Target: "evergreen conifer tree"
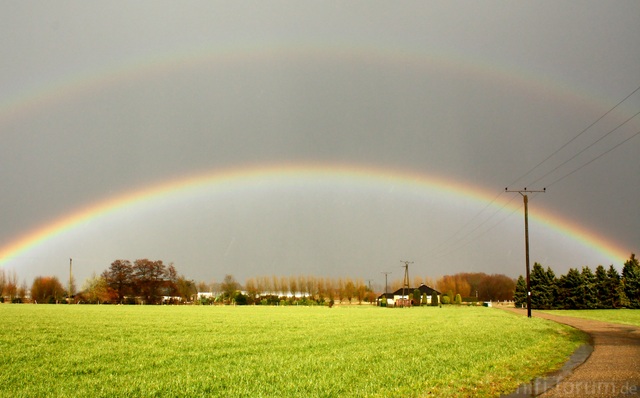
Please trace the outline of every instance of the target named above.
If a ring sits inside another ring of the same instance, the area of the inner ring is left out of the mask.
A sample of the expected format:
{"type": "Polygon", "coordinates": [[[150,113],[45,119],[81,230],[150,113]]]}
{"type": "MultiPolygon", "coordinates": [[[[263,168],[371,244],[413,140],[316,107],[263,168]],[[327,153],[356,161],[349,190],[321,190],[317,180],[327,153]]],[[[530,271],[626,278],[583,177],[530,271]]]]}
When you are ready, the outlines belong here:
{"type": "Polygon", "coordinates": [[[640,264],[632,252],[630,259],[625,262],[622,272],[622,285],[630,308],[640,308],[640,264]]]}
{"type": "Polygon", "coordinates": [[[546,280],[549,287],[548,290],[548,294],[547,299],[549,303],[549,308],[553,308],[557,307],[558,287],[557,285],[558,281],[551,267],[547,267],[546,274],[546,280]]]}
{"type": "Polygon", "coordinates": [[[514,296],[515,308],[521,308],[525,306],[527,301],[526,296],[527,293],[526,288],[526,281],[524,277],[520,275],[516,283],[515,291],[514,296]]]}
{"type": "Polygon", "coordinates": [[[596,268],[595,275],[595,289],[597,298],[596,299],[596,308],[611,308],[611,298],[612,294],[608,289],[608,280],[607,273],[605,269],[601,264],[596,268]]]}
{"type": "Polygon", "coordinates": [[[611,300],[606,304],[606,308],[620,308],[622,305],[622,297],[624,293],[621,282],[621,278],[620,275],[613,265],[611,265],[607,271],[607,285],[606,289],[608,293],[607,300],[611,300]]]}
{"type": "Polygon", "coordinates": [[[532,309],[549,309],[553,307],[555,303],[555,297],[556,283],[554,274],[549,267],[546,273],[542,266],[536,262],[530,274],[531,302],[532,309]]]}
{"type": "Polygon", "coordinates": [[[596,278],[588,265],[582,268],[581,276],[583,283],[581,287],[582,304],[582,308],[588,309],[592,309],[597,308],[598,297],[596,287],[596,278]]]}
{"type": "Polygon", "coordinates": [[[573,268],[570,268],[566,275],[561,276],[559,280],[559,303],[561,308],[568,309],[573,309],[584,308],[583,283],[582,276],[578,270],[573,268]]]}

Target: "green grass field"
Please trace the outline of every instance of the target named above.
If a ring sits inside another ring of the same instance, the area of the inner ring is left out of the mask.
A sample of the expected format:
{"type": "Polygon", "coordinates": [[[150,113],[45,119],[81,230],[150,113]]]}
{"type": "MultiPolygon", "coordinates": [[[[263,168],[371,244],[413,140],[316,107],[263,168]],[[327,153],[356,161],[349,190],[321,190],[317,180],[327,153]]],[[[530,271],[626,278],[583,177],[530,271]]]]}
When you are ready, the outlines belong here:
{"type": "Polygon", "coordinates": [[[564,310],[542,311],[547,313],[556,315],[577,317],[596,320],[606,322],[632,325],[640,327],[640,311],[632,309],[602,309],[598,310],[564,310]]]}
{"type": "Polygon", "coordinates": [[[19,305],[0,305],[0,353],[0,397],[38,397],[53,396],[76,397],[191,397],[202,396],[285,397],[342,397],[496,396],[515,390],[519,384],[560,366],[585,339],[581,332],[537,318],[529,319],[496,309],[477,307],[390,309],[356,305],[332,308],[322,307],[270,307],[19,305]]]}

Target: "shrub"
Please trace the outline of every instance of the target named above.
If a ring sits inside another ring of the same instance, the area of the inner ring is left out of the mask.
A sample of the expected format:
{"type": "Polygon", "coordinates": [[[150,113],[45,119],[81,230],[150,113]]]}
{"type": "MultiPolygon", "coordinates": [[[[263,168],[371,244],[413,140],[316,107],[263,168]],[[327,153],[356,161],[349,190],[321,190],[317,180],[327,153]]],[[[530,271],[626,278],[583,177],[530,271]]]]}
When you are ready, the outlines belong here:
{"type": "Polygon", "coordinates": [[[413,301],[412,305],[420,305],[421,297],[420,291],[417,289],[415,289],[413,293],[413,301]]]}
{"type": "Polygon", "coordinates": [[[443,295],[441,298],[442,304],[450,304],[450,297],[447,295],[443,295]]]}
{"type": "Polygon", "coordinates": [[[248,301],[248,300],[247,296],[242,294],[243,293],[238,293],[235,297],[235,301],[236,305],[247,305],[248,301]]]}
{"type": "Polygon", "coordinates": [[[455,298],[454,303],[458,305],[462,304],[462,299],[460,294],[456,294],[455,298]]]}

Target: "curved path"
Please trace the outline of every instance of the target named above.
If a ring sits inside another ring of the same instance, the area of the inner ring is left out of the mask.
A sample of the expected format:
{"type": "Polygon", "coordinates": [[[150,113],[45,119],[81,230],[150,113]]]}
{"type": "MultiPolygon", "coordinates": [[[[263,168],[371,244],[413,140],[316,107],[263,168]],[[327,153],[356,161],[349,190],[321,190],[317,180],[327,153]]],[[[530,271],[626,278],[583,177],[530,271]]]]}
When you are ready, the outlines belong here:
{"type": "MultiPolygon", "coordinates": [[[[571,326],[579,329],[590,335],[593,343],[593,351],[587,360],[576,368],[556,385],[539,396],[544,398],[555,397],[640,397],[640,328],[630,325],[615,324],[573,317],[552,315],[533,310],[532,316],[543,318],[571,326]]],[[[509,308],[504,309],[526,316],[526,310],[509,308]]]]}

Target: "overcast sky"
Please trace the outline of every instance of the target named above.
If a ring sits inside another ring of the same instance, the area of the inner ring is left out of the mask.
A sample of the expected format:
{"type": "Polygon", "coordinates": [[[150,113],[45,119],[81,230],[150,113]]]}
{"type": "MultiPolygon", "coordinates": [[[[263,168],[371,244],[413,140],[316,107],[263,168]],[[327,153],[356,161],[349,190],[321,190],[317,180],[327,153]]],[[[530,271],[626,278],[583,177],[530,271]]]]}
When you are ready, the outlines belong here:
{"type": "MultiPolygon", "coordinates": [[[[640,90],[591,127],[587,128],[640,86],[640,5],[637,1],[425,2],[350,1],[346,2],[174,2],[152,1],[126,2],[0,2],[0,247],[8,247],[20,238],[99,202],[175,180],[237,169],[259,169],[279,165],[314,164],[328,168],[343,165],[439,178],[485,193],[492,205],[471,195],[454,194],[386,179],[378,182],[352,178],[306,176],[246,180],[229,189],[212,186],[115,211],[1,262],[29,284],[35,275],[67,275],[70,256],[80,281],[120,258],[159,258],[194,280],[220,280],[229,272],[242,282],[247,276],[303,274],[359,277],[383,284],[382,270],[401,278],[400,260],[413,261],[410,274],[435,277],[462,271],[500,273],[515,277],[524,273],[523,215],[509,206],[523,202],[518,194],[500,194],[506,187],[548,190],[531,198],[530,213],[543,212],[560,217],[630,253],[640,249],[640,136],[640,116],[611,131],[640,111],[640,90]]],[[[569,267],[622,265],[621,261],[534,220],[531,226],[531,259],[565,274],[569,267]]]]}

